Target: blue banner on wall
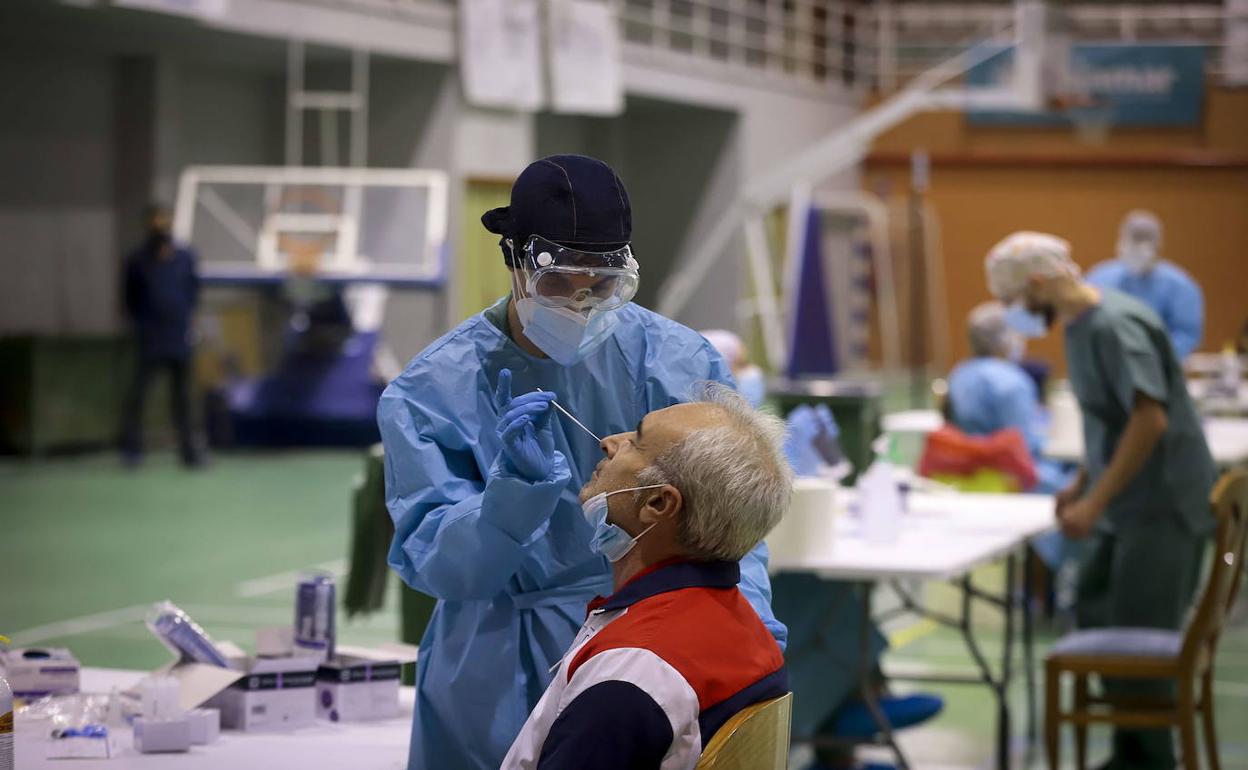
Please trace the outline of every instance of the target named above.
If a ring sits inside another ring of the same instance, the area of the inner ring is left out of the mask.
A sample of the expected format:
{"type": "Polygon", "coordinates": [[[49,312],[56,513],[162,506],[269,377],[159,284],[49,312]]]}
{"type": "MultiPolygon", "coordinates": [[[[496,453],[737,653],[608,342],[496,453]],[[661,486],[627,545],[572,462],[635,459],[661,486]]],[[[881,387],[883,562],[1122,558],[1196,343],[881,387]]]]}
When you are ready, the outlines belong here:
{"type": "MultiPolygon", "coordinates": [[[[1075,91],[1101,98],[1112,112],[1111,125],[1133,127],[1194,127],[1200,124],[1203,111],[1205,47],[1192,45],[1089,44],[1072,46],[1070,66],[1075,91]]],[[[1071,115],[1053,111],[1039,112],[981,111],[968,111],[968,121],[974,125],[1057,126],[1072,125],[1071,115]]],[[[965,78],[968,85],[987,86],[1001,81],[1012,61],[1012,52],[1006,52],[971,69],[965,78]]]]}

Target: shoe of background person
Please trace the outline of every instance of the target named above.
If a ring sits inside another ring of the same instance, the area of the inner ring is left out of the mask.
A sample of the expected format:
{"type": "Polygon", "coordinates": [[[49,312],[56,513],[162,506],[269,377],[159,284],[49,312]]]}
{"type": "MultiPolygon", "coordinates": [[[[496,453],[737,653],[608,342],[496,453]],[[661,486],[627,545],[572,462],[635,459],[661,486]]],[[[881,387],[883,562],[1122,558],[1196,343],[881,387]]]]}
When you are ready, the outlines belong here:
{"type": "MultiPolygon", "coordinates": [[[[879,699],[879,706],[895,732],[921,724],[935,717],[943,709],[944,701],[939,695],[918,693],[904,696],[884,696],[879,699]]],[[[857,701],[842,708],[834,724],[833,735],[838,737],[859,738],[869,738],[879,732],[870,711],[864,702],[857,701]]]]}

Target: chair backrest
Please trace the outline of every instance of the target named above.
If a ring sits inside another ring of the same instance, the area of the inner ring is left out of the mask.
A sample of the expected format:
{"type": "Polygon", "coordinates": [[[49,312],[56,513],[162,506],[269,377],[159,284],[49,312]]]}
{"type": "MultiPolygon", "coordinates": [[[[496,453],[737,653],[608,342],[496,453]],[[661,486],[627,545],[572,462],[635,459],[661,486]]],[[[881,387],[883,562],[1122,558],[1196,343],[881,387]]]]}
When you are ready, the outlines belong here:
{"type": "Polygon", "coordinates": [[[1217,641],[1222,631],[1226,617],[1235,600],[1244,570],[1245,544],[1248,539],[1248,471],[1238,470],[1225,473],[1215,486],[1211,501],[1217,524],[1212,562],[1199,600],[1186,628],[1182,656],[1183,660],[1194,661],[1202,669],[1211,663],[1217,641]]]}
{"type": "Polygon", "coordinates": [[[783,696],[747,707],[729,719],[715,734],[704,750],[695,770],[784,770],[787,766],[790,736],[792,692],[783,696]]]}

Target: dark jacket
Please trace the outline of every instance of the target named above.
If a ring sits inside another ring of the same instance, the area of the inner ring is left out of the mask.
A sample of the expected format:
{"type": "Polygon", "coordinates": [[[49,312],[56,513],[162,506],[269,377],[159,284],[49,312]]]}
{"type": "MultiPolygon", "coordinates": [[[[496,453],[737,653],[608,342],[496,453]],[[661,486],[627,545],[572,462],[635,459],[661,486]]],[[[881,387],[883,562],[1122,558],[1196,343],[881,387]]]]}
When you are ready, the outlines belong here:
{"type": "Polygon", "coordinates": [[[148,241],[131,252],[126,259],[124,281],[124,302],[126,314],[136,333],[140,355],[146,358],[183,359],[191,356],[190,327],[199,292],[199,281],[196,271],[196,256],[190,247],[172,244],[168,258],[161,258],[157,243],[148,241]]]}

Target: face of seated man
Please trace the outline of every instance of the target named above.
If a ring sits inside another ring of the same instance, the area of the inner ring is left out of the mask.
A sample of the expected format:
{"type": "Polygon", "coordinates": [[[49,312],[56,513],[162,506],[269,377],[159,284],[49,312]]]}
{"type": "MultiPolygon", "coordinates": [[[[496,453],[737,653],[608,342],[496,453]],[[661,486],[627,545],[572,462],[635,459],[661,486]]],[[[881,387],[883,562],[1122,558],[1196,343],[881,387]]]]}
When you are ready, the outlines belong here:
{"type": "MultiPolygon", "coordinates": [[[[611,435],[603,439],[602,446],[606,456],[596,467],[589,481],[581,490],[580,501],[585,502],[595,495],[644,485],[637,476],[666,451],[693,431],[725,425],[727,417],[721,407],[708,403],[689,403],[677,405],[653,412],[645,416],[635,431],[611,435]]],[[[654,529],[639,540],[636,552],[647,546],[646,550],[656,553],[661,545],[666,550],[676,550],[677,513],[684,503],[680,491],[669,484],[659,488],[642,490],[640,495],[641,505],[635,504],[632,492],[608,497],[609,508],[608,519],[634,537],[653,525],[654,529]]]]}

